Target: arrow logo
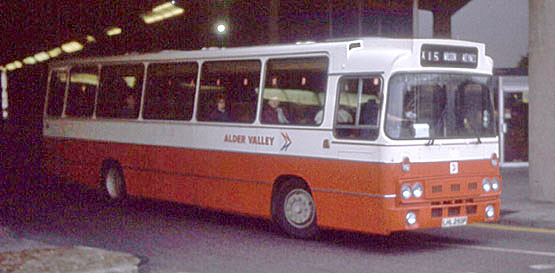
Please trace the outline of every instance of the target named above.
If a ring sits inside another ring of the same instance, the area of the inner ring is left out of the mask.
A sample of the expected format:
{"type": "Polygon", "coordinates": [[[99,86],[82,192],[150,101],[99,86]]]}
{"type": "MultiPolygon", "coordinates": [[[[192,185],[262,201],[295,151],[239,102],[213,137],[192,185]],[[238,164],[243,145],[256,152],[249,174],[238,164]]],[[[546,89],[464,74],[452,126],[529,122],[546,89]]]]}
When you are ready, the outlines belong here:
{"type": "Polygon", "coordinates": [[[281,133],[282,136],[284,140],[284,144],[281,148],[280,151],[287,151],[288,147],[292,144],[292,142],[290,138],[287,133],[281,133]]]}

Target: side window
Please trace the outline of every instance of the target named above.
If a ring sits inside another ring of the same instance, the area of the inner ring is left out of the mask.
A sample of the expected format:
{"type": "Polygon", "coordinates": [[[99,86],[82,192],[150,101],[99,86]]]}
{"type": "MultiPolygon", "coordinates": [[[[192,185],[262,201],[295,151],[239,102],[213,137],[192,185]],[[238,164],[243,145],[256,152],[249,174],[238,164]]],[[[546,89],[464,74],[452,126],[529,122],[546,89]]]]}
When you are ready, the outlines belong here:
{"type": "Polygon", "coordinates": [[[257,105],[257,91],[260,81],[260,61],[250,60],[245,61],[233,61],[207,62],[203,64],[201,73],[200,88],[198,101],[197,120],[202,121],[227,122],[238,122],[249,123],[254,122],[257,105]]]}
{"type": "Polygon", "coordinates": [[[90,66],[88,67],[75,67],[70,70],[70,80],[67,100],[65,114],[72,117],[91,117],[94,111],[95,97],[98,81],[98,68],[94,66],[90,66]]]}
{"type": "Polygon", "coordinates": [[[376,139],[378,135],[378,125],[380,114],[380,97],[382,85],[381,78],[377,77],[371,78],[344,78],[340,80],[338,89],[339,93],[339,99],[335,114],[335,127],[334,131],[336,136],[341,138],[376,139]]]}
{"type": "Polygon", "coordinates": [[[177,120],[190,120],[192,117],[198,68],[197,63],[173,63],[169,64],[152,64],[148,65],[147,81],[144,104],[143,115],[144,119],[177,120]]]}
{"type": "Polygon", "coordinates": [[[63,109],[65,90],[67,81],[68,71],[56,70],[51,71],[48,94],[47,109],[47,115],[52,116],[60,117],[62,113],[63,109]]]}
{"type": "Polygon", "coordinates": [[[134,65],[112,65],[102,67],[101,74],[100,90],[98,95],[97,116],[102,117],[136,119],[138,116],[140,106],[144,67],[141,63],[134,65]]]}
{"type": "Polygon", "coordinates": [[[316,125],[321,124],[324,115],[323,111],[325,100],[325,96],[327,81],[328,61],[328,57],[303,57],[299,58],[272,59],[267,62],[265,85],[263,92],[263,103],[261,119],[261,123],[272,124],[285,124],[316,125]]]}

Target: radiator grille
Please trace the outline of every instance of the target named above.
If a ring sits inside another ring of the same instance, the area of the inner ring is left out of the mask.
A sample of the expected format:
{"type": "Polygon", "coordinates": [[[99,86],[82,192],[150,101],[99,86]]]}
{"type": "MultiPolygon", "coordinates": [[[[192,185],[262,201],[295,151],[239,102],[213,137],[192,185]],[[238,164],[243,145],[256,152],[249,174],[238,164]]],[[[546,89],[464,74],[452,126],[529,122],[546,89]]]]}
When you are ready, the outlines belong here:
{"type": "Polygon", "coordinates": [[[457,216],[459,216],[461,212],[461,207],[449,207],[448,210],[448,214],[447,212],[448,217],[457,216]]]}
{"type": "Polygon", "coordinates": [[[431,203],[431,205],[436,207],[431,208],[431,212],[430,214],[432,218],[451,217],[466,215],[475,215],[477,212],[477,205],[471,204],[475,201],[472,199],[458,199],[454,200],[450,200],[436,201],[431,203]]]}
{"type": "Polygon", "coordinates": [[[442,208],[432,208],[431,215],[432,218],[441,218],[442,216],[442,208]]]}

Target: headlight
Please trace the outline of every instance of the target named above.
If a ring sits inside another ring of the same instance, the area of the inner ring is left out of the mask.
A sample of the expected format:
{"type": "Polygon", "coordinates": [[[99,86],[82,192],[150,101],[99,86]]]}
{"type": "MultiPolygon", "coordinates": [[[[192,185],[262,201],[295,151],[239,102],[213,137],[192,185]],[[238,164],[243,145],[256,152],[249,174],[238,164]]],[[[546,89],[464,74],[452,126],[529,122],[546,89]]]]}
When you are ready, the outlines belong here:
{"type": "Polygon", "coordinates": [[[493,178],[491,182],[491,186],[492,190],[497,192],[499,189],[499,180],[497,178],[493,178]]]}
{"type": "Polygon", "coordinates": [[[419,183],[417,183],[413,185],[412,189],[412,193],[415,198],[418,198],[422,197],[423,193],[423,188],[421,184],[419,183]]]}
{"type": "Polygon", "coordinates": [[[484,178],[482,182],[482,187],[484,192],[486,192],[486,193],[490,191],[492,187],[492,185],[488,178],[484,178]]]}
{"type": "Polygon", "coordinates": [[[410,199],[412,195],[412,193],[410,185],[406,184],[401,187],[401,196],[406,200],[410,199]]]}
{"type": "Polygon", "coordinates": [[[492,205],[488,205],[485,209],[485,213],[487,218],[490,219],[494,217],[495,215],[495,210],[493,206],[492,205]]]}

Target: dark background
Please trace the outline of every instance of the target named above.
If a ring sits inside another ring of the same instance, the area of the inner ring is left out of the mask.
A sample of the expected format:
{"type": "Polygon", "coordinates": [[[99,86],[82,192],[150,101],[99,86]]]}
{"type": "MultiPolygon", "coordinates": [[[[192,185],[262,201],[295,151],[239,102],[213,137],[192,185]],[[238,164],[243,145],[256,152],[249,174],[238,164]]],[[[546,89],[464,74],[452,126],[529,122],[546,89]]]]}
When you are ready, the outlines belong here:
{"type": "MultiPolygon", "coordinates": [[[[145,24],[140,16],[165,1],[150,0],[118,1],[83,0],[76,1],[58,0],[33,0],[29,1],[1,1],[0,6],[0,66],[16,60],[20,61],[41,51],[47,51],[73,40],[83,43],[85,48],[77,53],[67,54],[33,65],[25,65],[21,68],[8,72],[9,121],[3,120],[0,165],[3,170],[13,170],[13,174],[31,175],[39,169],[43,105],[46,88],[48,63],[65,58],[77,58],[93,56],[119,55],[134,52],[150,52],[168,49],[189,50],[212,46],[230,47],[259,45],[271,43],[290,43],[298,41],[316,41],[359,36],[408,37],[412,36],[412,0],[329,0],[319,1],[297,0],[262,0],[254,1],[210,0],[175,1],[176,5],[186,10],[182,15],[152,24],[145,24]],[[219,36],[214,32],[215,22],[224,20],[229,24],[229,32],[224,36],[219,36]],[[115,26],[122,28],[122,35],[106,36],[106,29],[115,26]],[[95,42],[86,42],[87,34],[96,38],[95,42]],[[271,33],[271,22],[275,22],[277,33],[271,33]],[[272,10],[277,12],[277,16],[271,18],[272,10]]],[[[447,3],[431,0],[420,0],[420,8],[442,12],[444,7],[449,8],[448,14],[463,6],[469,0],[457,0],[447,3]]]]}

